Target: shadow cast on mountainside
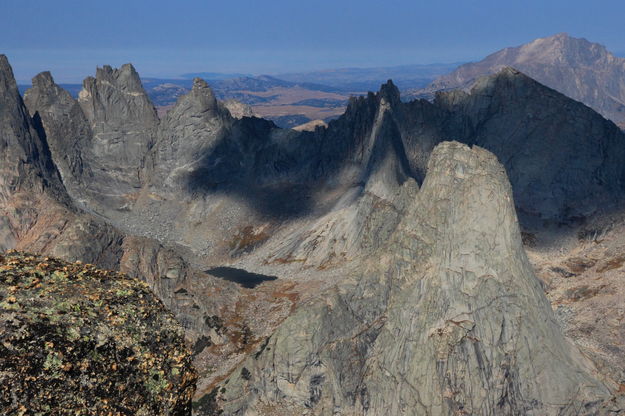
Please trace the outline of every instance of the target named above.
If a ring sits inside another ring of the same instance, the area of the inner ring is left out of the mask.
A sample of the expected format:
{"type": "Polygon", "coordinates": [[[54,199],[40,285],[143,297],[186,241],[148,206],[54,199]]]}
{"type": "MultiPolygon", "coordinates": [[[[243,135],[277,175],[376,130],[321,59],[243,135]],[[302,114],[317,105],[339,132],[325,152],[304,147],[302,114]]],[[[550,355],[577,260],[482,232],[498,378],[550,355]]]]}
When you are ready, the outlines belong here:
{"type": "MultiPolygon", "coordinates": [[[[300,147],[276,144],[271,141],[272,130],[278,129],[273,122],[262,119],[248,117],[235,121],[232,130],[209,150],[199,158],[199,167],[187,174],[183,181],[183,186],[192,195],[229,194],[244,200],[253,209],[263,215],[272,218],[298,217],[310,213],[314,206],[311,183],[309,173],[310,167],[304,155],[309,147],[305,145],[300,147]]],[[[293,140],[303,143],[310,143],[313,141],[301,140],[298,134],[293,140]]]]}
{"type": "MultiPolygon", "coordinates": [[[[199,167],[189,173],[183,181],[183,187],[193,195],[228,194],[239,197],[260,214],[272,218],[295,218],[305,216],[313,212],[319,213],[331,206],[327,200],[319,201],[316,197],[320,188],[328,188],[360,185],[366,181],[371,160],[384,155],[363,156],[372,130],[379,104],[379,95],[370,93],[369,97],[353,98],[345,114],[338,119],[331,122],[327,128],[319,128],[313,132],[298,132],[279,129],[273,122],[248,116],[234,122],[228,133],[200,157],[199,167]],[[348,170],[347,179],[341,177],[344,170],[348,170]]],[[[401,143],[401,135],[397,128],[387,128],[384,133],[394,135],[394,142],[401,143]]],[[[407,166],[406,152],[398,157],[407,166]]],[[[372,149],[378,153],[382,150],[375,142],[372,149]]]]}

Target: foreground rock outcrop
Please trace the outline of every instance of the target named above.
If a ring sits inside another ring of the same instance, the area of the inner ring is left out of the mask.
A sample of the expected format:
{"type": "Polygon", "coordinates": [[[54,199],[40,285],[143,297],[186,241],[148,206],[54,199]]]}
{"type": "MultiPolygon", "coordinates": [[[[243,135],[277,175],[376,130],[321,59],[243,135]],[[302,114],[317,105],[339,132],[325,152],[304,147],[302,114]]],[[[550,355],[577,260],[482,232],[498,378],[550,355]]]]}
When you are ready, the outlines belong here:
{"type": "Polygon", "coordinates": [[[332,414],[337,408],[346,414],[391,415],[492,415],[513,414],[536,415],[579,415],[610,411],[610,390],[596,378],[594,367],[562,334],[550,306],[524,252],[509,185],[502,165],[487,151],[452,142],[439,145],[432,154],[424,185],[386,246],[344,282],[298,308],[256,354],[249,357],[231,379],[215,391],[216,403],[222,404],[225,414],[332,414]]]}
{"type": "Polygon", "coordinates": [[[191,357],[184,343],[183,330],[144,283],[120,274],[77,263],[72,263],[15,252],[0,255],[0,413],[7,415],[39,414],[142,415],[189,415],[197,376],[191,364],[191,357]]]}

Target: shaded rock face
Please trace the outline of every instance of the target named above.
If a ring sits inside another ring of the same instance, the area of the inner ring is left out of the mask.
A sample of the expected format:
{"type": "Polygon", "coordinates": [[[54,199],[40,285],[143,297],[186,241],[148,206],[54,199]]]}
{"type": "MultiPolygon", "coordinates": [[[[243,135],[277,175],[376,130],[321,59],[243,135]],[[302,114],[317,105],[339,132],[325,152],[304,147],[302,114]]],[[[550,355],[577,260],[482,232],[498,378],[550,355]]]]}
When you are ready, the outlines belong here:
{"type": "Polygon", "coordinates": [[[439,78],[423,91],[418,92],[427,94],[434,91],[468,87],[477,79],[482,76],[496,73],[505,67],[514,67],[536,80],[574,99],[582,102],[617,124],[625,124],[625,59],[614,56],[604,46],[561,33],[550,37],[537,39],[529,43],[517,47],[507,48],[490,55],[480,62],[464,64],[450,74],[439,78]]]}
{"type": "Polygon", "coordinates": [[[608,389],[593,376],[593,367],[563,336],[523,250],[510,187],[503,168],[489,152],[457,143],[443,143],[434,150],[425,182],[385,248],[341,284],[304,305],[288,318],[257,354],[247,359],[215,397],[226,414],[332,414],[338,408],[347,414],[389,414],[450,415],[462,413],[480,415],[512,414],[557,415],[592,414],[601,410],[602,402],[610,397],[608,389]]]}
{"type": "Polygon", "coordinates": [[[196,374],[191,364],[191,356],[185,346],[182,328],[143,282],[115,273],[97,269],[91,266],[11,252],[0,256],[0,341],[0,411],[4,414],[82,414],[191,415],[191,398],[195,389],[196,374]]]}
{"type": "Polygon", "coordinates": [[[544,87],[516,70],[507,68],[495,76],[482,78],[476,82],[468,95],[461,92],[440,93],[436,96],[435,105],[447,109],[453,113],[462,115],[462,122],[455,127],[454,135],[466,143],[479,145],[493,152],[505,166],[513,187],[515,202],[521,213],[541,218],[565,220],[587,217],[604,204],[614,203],[622,197],[625,184],[625,171],[622,164],[625,159],[625,136],[617,127],[583,105],[568,99],[555,91],[544,87]]]}

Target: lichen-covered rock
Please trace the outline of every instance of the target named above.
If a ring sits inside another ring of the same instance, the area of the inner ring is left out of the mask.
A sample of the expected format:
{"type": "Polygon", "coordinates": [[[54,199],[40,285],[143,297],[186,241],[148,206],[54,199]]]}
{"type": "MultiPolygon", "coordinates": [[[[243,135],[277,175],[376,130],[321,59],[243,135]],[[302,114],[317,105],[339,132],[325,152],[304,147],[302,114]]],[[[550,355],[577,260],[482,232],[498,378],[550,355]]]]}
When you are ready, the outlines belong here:
{"type": "Polygon", "coordinates": [[[191,357],[184,343],[182,328],[149,289],[146,284],[122,274],[98,269],[93,266],[67,262],[15,252],[0,255],[0,413],[6,415],[191,415],[190,405],[197,376],[191,364],[191,357]]]}

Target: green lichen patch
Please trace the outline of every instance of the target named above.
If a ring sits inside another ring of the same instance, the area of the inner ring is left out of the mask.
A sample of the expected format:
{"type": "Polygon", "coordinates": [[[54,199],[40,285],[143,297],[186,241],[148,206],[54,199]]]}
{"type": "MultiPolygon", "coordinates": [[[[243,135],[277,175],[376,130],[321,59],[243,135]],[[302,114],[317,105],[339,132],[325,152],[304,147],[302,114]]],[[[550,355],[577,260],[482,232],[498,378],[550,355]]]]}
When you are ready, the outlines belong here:
{"type": "Polygon", "coordinates": [[[185,345],[182,328],[143,282],[115,272],[98,269],[91,265],[72,263],[15,252],[0,254],[0,415],[188,415],[197,377],[191,363],[191,355],[185,345]]]}

